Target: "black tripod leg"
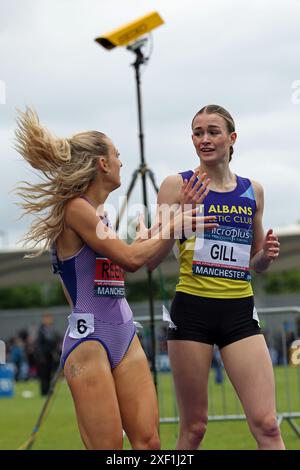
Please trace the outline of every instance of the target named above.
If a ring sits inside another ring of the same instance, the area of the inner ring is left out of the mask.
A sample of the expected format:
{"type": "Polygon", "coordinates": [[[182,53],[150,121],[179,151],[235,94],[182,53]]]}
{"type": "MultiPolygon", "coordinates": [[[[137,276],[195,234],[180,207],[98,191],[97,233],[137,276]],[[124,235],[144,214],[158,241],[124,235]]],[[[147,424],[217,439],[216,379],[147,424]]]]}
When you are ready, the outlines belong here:
{"type": "Polygon", "coordinates": [[[33,430],[31,435],[27,441],[18,449],[21,450],[30,450],[35,442],[36,437],[45,417],[48,410],[52,398],[53,398],[56,387],[58,383],[63,377],[63,370],[60,365],[55,373],[55,374],[51,382],[49,391],[41,411],[33,430]]]}
{"type": "Polygon", "coordinates": [[[115,227],[116,232],[119,228],[120,222],[124,213],[126,206],[137,179],[140,170],[138,169],[134,171],[130,184],[126,193],[126,198],[124,202],[123,203],[118,215],[115,226],[115,227]]]}
{"type": "Polygon", "coordinates": [[[159,192],[158,185],[157,187],[153,171],[149,169],[147,170],[151,181],[154,189],[156,192],[157,193],[159,192]]]}

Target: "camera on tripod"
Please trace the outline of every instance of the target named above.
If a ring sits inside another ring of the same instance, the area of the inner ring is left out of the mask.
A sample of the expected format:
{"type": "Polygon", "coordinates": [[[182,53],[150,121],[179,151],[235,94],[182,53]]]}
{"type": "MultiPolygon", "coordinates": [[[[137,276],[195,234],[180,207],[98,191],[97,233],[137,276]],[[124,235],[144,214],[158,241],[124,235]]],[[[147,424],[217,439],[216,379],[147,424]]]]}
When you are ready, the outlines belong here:
{"type": "Polygon", "coordinates": [[[146,34],[157,27],[163,24],[165,22],[163,20],[157,12],[152,12],[147,14],[108,33],[100,36],[94,40],[105,48],[109,50],[119,46],[126,46],[134,41],[141,36],[146,34]]]}

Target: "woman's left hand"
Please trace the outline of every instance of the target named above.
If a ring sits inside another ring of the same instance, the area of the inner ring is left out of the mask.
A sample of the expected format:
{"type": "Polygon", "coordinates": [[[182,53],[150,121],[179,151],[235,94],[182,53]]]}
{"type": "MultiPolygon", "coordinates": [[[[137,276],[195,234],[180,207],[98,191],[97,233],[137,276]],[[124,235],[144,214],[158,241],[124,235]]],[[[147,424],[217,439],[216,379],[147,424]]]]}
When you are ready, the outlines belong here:
{"type": "Polygon", "coordinates": [[[277,235],[273,233],[273,229],[269,229],[265,237],[263,242],[263,246],[262,250],[264,255],[267,259],[272,260],[276,259],[279,255],[280,249],[280,244],[278,240],[278,236],[277,235]]]}

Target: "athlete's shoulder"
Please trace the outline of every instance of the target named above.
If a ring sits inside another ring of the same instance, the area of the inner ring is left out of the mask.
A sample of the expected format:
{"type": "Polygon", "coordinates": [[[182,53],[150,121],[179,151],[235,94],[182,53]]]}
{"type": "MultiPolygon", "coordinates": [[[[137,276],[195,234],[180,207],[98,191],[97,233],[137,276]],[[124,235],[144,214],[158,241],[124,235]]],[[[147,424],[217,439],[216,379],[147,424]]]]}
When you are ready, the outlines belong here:
{"type": "Polygon", "coordinates": [[[263,191],[264,192],[262,184],[256,181],[257,180],[250,179],[250,181],[256,194],[259,195],[263,195],[263,191]]]}
{"type": "Polygon", "coordinates": [[[85,208],[87,203],[83,198],[79,197],[74,197],[67,202],[65,206],[65,214],[68,214],[76,212],[81,210],[85,208]]]}
{"type": "Polygon", "coordinates": [[[170,185],[179,184],[177,183],[182,182],[182,177],[180,173],[178,173],[176,174],[169,175],[163,180],[162,184],[166,184],[170,185]]]}
{"type": "Polygon", "coordinates": [[[163,180],[161,185],[160,190],[164,189],[171,190],[175,190],[181,187],[182,182],[183,182],[182,178],[180,174],[175,174],[167,176],[164,180],[163,180]]]}
{"type": "Polygon", "coordinates": [[[166,186],[171,187],[177,186],[182,184],[185,179],[189,180],[194,173],[194,171],[192,170],[186,170],[179,172],[179,173],[167,176],[163,181],[161,187],[162,185],[166,186]]]}
{"type": "Polygon", "coordinates": [[[72,227],[74,220],[80,220],[83,222],[90,219],[94,220],[95,216],[95,212],[92,207],[84,198],[80,197],[75,197],[68,201],[65,207],[64,218],[66,225],[72,227]]]}
{"type": "Polygon", "coordinates": [[[262,184],[252,179],[250,180],[254,191],[257,209],[261,208],[263,207],[264,195],[264,190],[262,184]]]}
{"type": "Polygon", "coordinates": [[[180,174],[173,174],[175,175],[170,175],[165,178],[162,183],[160,187],[158,198],[158,204],[165,203],[169,204],[178,203],[180,198],[180,193],[183,181],[183,180],[180,174]]]}

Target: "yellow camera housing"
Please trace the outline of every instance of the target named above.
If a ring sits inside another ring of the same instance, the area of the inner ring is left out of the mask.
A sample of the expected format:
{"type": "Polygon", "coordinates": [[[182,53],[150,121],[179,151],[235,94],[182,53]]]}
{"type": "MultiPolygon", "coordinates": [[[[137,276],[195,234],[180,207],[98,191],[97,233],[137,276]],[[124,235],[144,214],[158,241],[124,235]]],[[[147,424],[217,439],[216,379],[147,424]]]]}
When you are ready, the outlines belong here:
{"type": "Polygon", "coordinates": [[[157,12],[152,12],[116,29],[108,33],[98,37],[94,40],[105,48],[109,50],[114,48],[118,46],[125,46],[131,43],[141,36],[149,32],[164,23],[163,19],[160,16],[157,12]]]}

